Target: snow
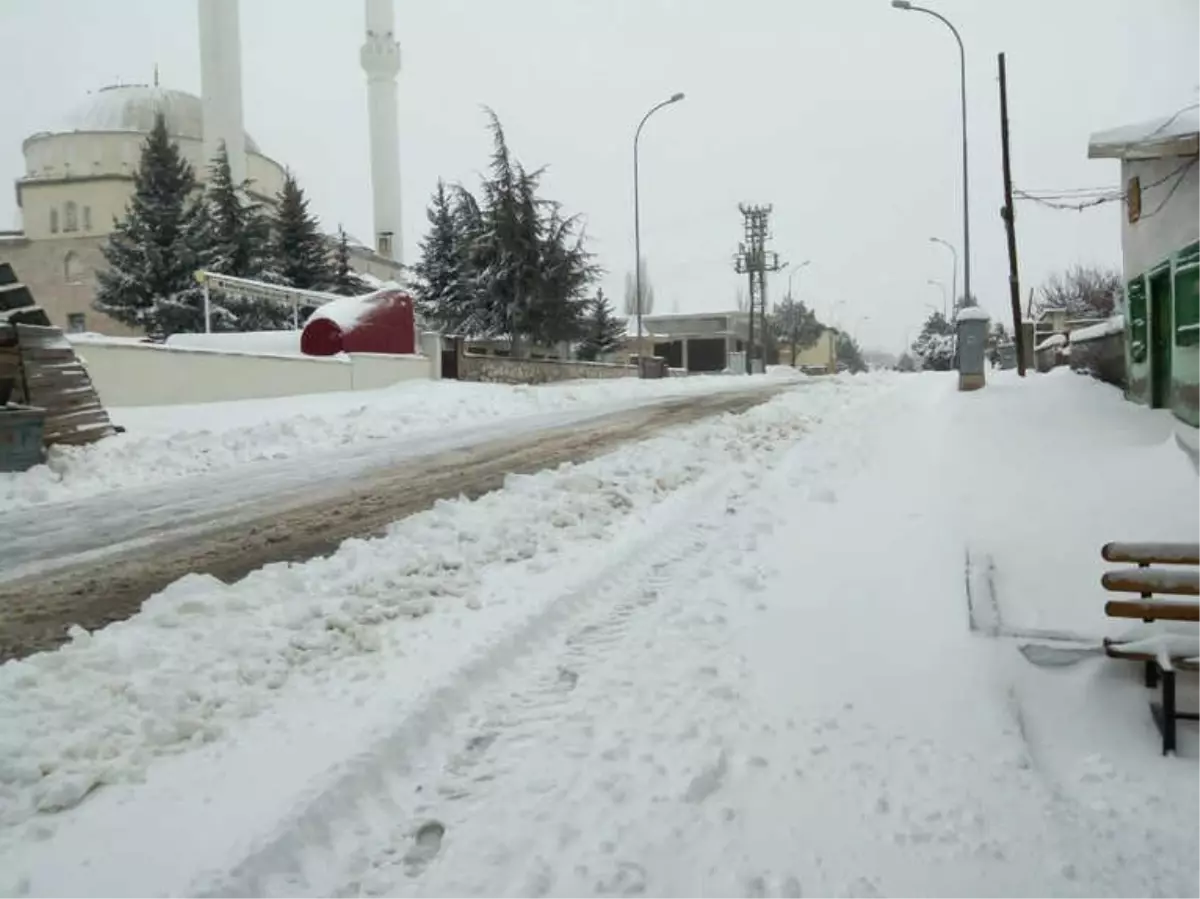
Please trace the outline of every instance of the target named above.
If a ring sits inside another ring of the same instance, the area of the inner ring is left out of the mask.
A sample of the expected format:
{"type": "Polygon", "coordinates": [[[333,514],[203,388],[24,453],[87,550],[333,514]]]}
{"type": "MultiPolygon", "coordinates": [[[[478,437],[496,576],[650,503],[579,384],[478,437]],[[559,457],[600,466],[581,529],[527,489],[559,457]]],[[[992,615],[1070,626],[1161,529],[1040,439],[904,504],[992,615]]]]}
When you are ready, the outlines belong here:
{"type": "Polygon", "coordinates": [[[1089,137],[1089,156],[1114,155],[1130,149],[1149,148],[1161,143],[1168,143],[1177,139],[1197,135],[1200,131],[1200,111],[1194,106],[1174,114],[1094,133],[1089,137]]]}
{"type": "Polygon", "coordinates": [[[990,315],[982,307],[976,306],[961,307],[956,313],[954,318],[956,322],[963,321],[990,321],[990,315]]]}
{"type": "Polygon", "coordinates": [[[348,331],[372,311],[382,298],[379,291],[361,296],[349,296],[330,301],[319,307],[310,315],[304,324],[319,319],[324,319],[334,322],[344,332],[348,331]]]}
{"type": "MultiPolygon", "coordinates": [[[[1200,887],[1194,852],[1200,836],[1200,776],[1194,727],[1182,725],[1180,758],[1161,758],[1139,665],[1093,654],[1068,668],[1035,668],[1017,652],[1020,630],[1063,629],[1091,648],[1124,625],[1104,618],[1100,547],[1110,540],[1190,539],[1199,532],[1195,470],[1174,444],[1172,416],[1125,403],[1114,389],[1068,372],[1021,379],[1000,371],[981,392],[957,392],[953,373],[810,378],[756,409],[690,425],[582,464],[508,479],[504,488],[474,501],[446,501],[373,539],[348,541],[330,558],[269,567],[232,586],[192,575],[150,600],[137,617],[0,671],[0,891],[28,894],[343,895],[1195,895],[1200,887]]],[[[1194,679],[1180,678],[1181,706],[1195,707],[1194,679]]]]}
{"type": "MultiPolygon", "coordinates": [[[[12,510],[72,501],[109,492],[139,488],[308,457],[324,466],[336,464],[329,456],[361,445],[409,443],[454,429],[481,429],[489,423],[512,420],[514,433],[533,417],[592,409],[598,414],[670,397],[744,388],[752,383],[741,378],[697,377],[648,380],[629,378],[572,382],[533,387],[464,383],[451,381],[411,382],[380,390],[162,407],[110,408],[109,415],[127,431],[86,446],[54,446],[46,463],[22,473],[0,473],[0,510],[12,510]]],[[[180,352],[216,352],[197,348],[175,349],[180,352]]]]}
{"type": "Polygon", "coordinates": [[[1068,341],[1067,335],[1060,333],[1054,333],[1049,336],[1039,343],[1035,348],[1037,350],[1047,349],[1053,347],[1065,346],[1068,341]]]}
{"type": "Polygon", "coordinates": [[[230,350],[246,353],[277,355],[301,355],[301,330],[296,330],[217,333],[175,334],[168,336],[165,342],[167,347],[176,348],[230,350]]]}
{"type": "Polygon", "coordinates": [[[1118,314],[1104,321],[1075,330],[1071,331],[1069,335],[1070,342],[1074,344],[1100,339],[1110,335],[1122,333],[1125,328],[1125,320],[1123,315],[1118,314]]]}

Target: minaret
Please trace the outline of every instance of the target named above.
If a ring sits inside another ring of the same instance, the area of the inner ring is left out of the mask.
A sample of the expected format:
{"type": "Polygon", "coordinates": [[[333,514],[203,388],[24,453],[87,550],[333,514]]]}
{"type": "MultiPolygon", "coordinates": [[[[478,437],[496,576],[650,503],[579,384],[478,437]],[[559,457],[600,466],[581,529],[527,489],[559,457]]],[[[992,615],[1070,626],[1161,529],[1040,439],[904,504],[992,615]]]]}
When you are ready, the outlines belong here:
{"type": "Polygon", "coordinates": [[[392,0],[365,0],[366,18],[366,38],[360,54],[362,66],[367,75],[372,189],[375,239],[375,249],[381,255],[402,263],[401,203],[397,91],[397,78],[400,68],[400,47],[394,36],[394,14],[392,0]]]}
{"type": "Polygon", "coordinates": [[[198,0],[203,122],[203,148],[206,167],[215,156],[222,140],[226,146],[234,184],[240,184],[247,178],[241,82],[239,15],[238,0],[198,0]]]}

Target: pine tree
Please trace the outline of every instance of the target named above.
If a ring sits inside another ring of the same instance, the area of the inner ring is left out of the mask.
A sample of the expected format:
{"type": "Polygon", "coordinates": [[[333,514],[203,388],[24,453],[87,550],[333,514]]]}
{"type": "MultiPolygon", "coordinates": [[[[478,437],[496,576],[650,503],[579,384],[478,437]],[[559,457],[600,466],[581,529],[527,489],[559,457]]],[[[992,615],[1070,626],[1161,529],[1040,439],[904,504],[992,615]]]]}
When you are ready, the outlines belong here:
{"type": "MultiPolygon", "coordinates": [[[[463,218],[459,215],[444,182],[440,179],[427,211],[430,228],[420,243],[421,258],[413,267],[418,311],[424,319],[449,334],[479,336],[479,328],[474,316],[474,297],[469,287],[470,274],[466,254],[468,243],[460,229],[463,218]]],[[[460,206],[466,198],[459,196],[460,206]]]]}
{"type": "Polygon", "coordinates": [[[123,219],[118,222],[101,251],[109,268],[98,273],[98,289],[94,307],[128,325],[159,335],[178,330],[198,330],[202,323],[202,308],[194,274],[202,266],[205,223],[204,208],[194,195],[196,185],[194,173],[169,136],[163,116],[159,114],[142,148],[133,194],[123,219]]]}
{"type": "Polygon", "coordinates": [[[626,322],[614,316],[612,308],[601,288],[589,303],[589,314],[585,324],[586,333],[578,352],[579,358],[588,361],[594,361],[602,355],[615,351],[625,342],[626,322]]]}
{"type": "Polygon", "coordinates": [[[929,316],[923,326],[921,333],[911,347],[914,355],[921,359],[923,368],[927,370],[947,371],[954,367],[954,327],[940,312],[934,311],[929,316]]]}
{"type": "Polygon", "coordinates": [[[348,236],[344,230],[339,226],[338,238],[333,255],[333,270],[331,292],[345,296],[351,296],[363,294],[369,291],[368,285],[357,275],[351,266],[351,259],[348,236]]]}
{"type": "Polygon", "coordinates": [[[323,290],[329,287],[334,279],[326,244],[315,217],[308,212],[308,201],[292,173],[288,171],[277,199],[271,247],[273,266],[284,284],[306,290],[323,290]]]}
{"type": "Polygon", "coordinates": [[[769,320],[773,331],[777,338],[790,347],[790,362],[794,367],[797,354],[815,345],[824,331],[824,327],[816,317],[815,313],[802,302],[795,300],[789,296],[776,306],[769,320]]]}
{"type": "Polygon", "coordinates": [[[868,369],[858,344],[850,335],[840,332],[837,337],[836,350],[836,355],[839,367],[843,366],[853,373],[859,373],[868,369]]]}

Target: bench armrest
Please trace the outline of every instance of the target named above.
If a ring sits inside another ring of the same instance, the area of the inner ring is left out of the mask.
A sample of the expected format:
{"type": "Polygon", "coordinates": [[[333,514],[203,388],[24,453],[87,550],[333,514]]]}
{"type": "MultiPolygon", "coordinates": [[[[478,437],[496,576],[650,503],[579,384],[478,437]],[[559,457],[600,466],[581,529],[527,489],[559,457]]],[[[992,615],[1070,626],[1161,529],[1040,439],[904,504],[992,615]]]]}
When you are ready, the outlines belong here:
{"type": "Polygon", "coordinates": [[[1168,542],[1110,542],[1103,547],[1101,553],[1104,560],[1111,562],[1142,564],[1159,564],[1200,565],[1200,543],[1168,542]]]}
{"type": "Polygon", "coordinates": [[[1111,600],[1105,604],[1105,614],[1111,617],[1156,621],[1171,621],[1200,622],[1200,603],[1177,600],[1111,600]]]}
{"type": "Polygon", "coordinates": [[[1102,577],[1101,583],[1106,590],[1120,592],[1190,596],[1200,595],[1200,572],[1193,570],[1173,570],[1149,568],[1138,568],[1134,569],[1122,569],[1106,572],[1102,577]]]}

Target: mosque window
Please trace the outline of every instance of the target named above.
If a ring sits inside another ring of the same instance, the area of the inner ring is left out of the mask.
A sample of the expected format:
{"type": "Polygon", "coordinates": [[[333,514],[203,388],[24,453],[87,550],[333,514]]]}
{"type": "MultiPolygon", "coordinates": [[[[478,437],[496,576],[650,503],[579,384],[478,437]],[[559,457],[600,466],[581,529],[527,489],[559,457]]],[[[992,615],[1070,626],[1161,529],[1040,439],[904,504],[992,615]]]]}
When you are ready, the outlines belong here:
{"type": "Polygon", "coordinates": [[[69,251],[64,257],[63,266],[64,280],[70,284],[79,284],[84,282],[84,271],[83,266],[77,254],[73,251],[69,251]]]}
{"type": "Polygon", "coordinates": [[[67,329],[69,333],[82,333],[86,331],[86,313],[69,313],[67,317],[68,322],[67,329]]]}
{"type": "Polygon", "coordinates": [[[82,229],[85,231],[91,231],[92,227],[91,208],[87,205],[82,206],[82,229]]]}
{"type": "Polygon", "coordinates": [[[78,230],[78,209],[77,204],[73,201],[67,201],[64,206],[64,215],[63,232],[73,232],[78,230]]]}
{"type": "Polygon", "coordinates": [[[50,231],[55,234],[59,232],[59,215],[57,207],[50,209],[50,231]]]}

